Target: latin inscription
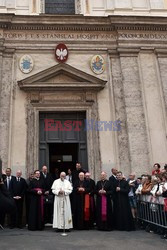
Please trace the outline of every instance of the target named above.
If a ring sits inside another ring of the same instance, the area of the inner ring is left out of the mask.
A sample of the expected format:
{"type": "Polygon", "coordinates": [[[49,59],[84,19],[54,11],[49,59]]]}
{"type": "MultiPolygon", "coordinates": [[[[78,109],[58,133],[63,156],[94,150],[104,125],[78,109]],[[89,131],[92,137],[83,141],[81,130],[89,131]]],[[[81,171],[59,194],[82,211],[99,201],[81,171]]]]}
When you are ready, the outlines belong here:
{"type": "Polygon", "coordinates": [[[141,33],[112,33],[108,32],[104,33],[96,32],[98,33],[89,32],[81,33],[63,32],[36,32],[36,31],[29,33],[31,32],[23,32],[7,31],[3,31],[5,32],[0,32],[0,38],[4,38],[7,40],[48,40],[53,41],[51,40],[58,41],[64,40],[81,41],[109,41],[122,39],[125,40],[132,40],[130,39],[137,40],[167,40],[167,32],[153,33],[147,33],[149,32],[141,33]]]}

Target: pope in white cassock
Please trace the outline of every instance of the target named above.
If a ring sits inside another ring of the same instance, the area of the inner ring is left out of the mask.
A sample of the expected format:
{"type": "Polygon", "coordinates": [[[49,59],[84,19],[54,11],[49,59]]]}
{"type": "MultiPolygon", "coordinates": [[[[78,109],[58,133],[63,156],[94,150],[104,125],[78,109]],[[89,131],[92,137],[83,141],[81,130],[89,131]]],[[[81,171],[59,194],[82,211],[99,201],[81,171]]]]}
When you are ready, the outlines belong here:
{"type": "Polygon", "coordinates": [[[72,219],[71,206],[69,196],[71,193],[73,188],[72,187],[71,183],[67,180],[65,179],[66,175],[65,172],[61,172],[60,174],[60,178],[54,181],[54,182],[51,189],[52,189],[53,194],[55,194],[54,203],[53,222],[53,228],[59,229],[63,230],[62,229],[70,230],[69,229],[73,228],[72,219]]]}

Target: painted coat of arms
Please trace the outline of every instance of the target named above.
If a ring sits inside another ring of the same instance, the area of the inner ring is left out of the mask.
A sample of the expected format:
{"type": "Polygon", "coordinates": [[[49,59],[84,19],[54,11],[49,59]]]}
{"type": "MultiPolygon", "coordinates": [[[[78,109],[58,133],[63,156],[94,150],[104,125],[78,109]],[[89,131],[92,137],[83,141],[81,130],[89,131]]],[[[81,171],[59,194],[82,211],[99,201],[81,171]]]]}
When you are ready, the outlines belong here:
{"type": "Polygon", "coordinates": [[[21,57],[19,63],[19,67],[22,72],[26,74],[31,72],[33,68],[34,64],[32,57],[29,55],[25,55],[21,57]]]}
{"type": "Polygon", "coordinates": [[[104,72],[105,68],[105,63],[104,58],[100,55],[96,55],[92,57],[90,65],[92,70],[95,74],[102,74],[104,72]]]}

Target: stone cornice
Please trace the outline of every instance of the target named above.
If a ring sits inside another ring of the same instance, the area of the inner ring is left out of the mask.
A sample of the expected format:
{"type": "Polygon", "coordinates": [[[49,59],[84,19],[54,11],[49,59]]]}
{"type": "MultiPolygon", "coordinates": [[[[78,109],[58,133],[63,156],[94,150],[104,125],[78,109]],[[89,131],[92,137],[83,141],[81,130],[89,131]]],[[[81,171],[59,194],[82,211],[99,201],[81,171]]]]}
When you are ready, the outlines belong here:
{"type": "Polygon", "coordinates": [[[6,30],[50,30],[73,31],[115,31],[128,30],[151,31],[167,31],[167,17],[157,17],[123,16],[96,17],[91,17],[79,15],[71,16],[66,15],[66,16],[47,15],[31,16],[20,16],[12,14],[0,14],[0,28],[6,30]]]}
{"type": "Polygon", "coordinates": [[[78,90],[87,91],[89,90],[98,91],[104,88],[107,82],[94,76],[86,73],[73,67],[69,65],[64,63],[65,64],[59,64],[49,68],[41,72],[35,74],[22,80],[18,81],[18,86],[19,84],[20,89],[27,91],[44,91],[71,90],[78,90]],[[69,80],[65,80],[62,82],[58,81],[58,82],[52,80],[54,76],[55,77],[60,76],[65,75],[71,78],[67,79],[69,80]]]}

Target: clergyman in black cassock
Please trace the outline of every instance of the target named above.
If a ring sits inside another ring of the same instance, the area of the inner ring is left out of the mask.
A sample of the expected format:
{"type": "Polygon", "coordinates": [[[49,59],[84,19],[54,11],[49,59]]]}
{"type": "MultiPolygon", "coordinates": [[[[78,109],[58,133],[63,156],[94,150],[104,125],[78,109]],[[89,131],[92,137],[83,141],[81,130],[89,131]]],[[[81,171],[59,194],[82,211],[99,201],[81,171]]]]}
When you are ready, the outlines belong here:
{"type": "Polygon", "coordinates": [[[135,230],[135,227],[133,218],[130,207],[128,194],[129,192],[129,186],[127,181],[123,179],[122,172],[118,172],[117,175],[117,182],[115,188],[115,192],[114,209],[115,227],[117,230],[126,231],[130,231],[135,230]]]}
{"type": "Polygon", "coordinates": [[[88,172],[86,172],[85,175],[85,180],[88,181],[89,186],[90,190],[89,194],[89,198],[90,206],[89,204],[90,210],[90,226],[88,227],[93,228],[96,218],[96,214],[95,199],[94,200],[95,192],[95,181],[89,177],[91,177],[91,174],[88,172]]]}
{"type": "Polygon", "coordinates": [[[43,195],[45,191],[45,184],[43,180],[41,179],[40,178],[40,171],[36,170],[34,173],[34,180],[33,178],[30,182],[29,188],[30,196],[29,218],[28,219],[28,229],[31,230],[42,230],[44,227],[44,202],[43,195]]]}
{"type": "Polygon", "coordinates": [[[113,193],[112,185],[111,185],[110,181],[107,180],[107,176],[105,172],[102,172],[101,175],[101,180],[97,182],[96,189],[96,193],[97,197],[96,202],[96,219],[97,229],[100,230],[109,231],[113,229],[112,221],[112,209],[111,196],[113,193]]]}
{"type": "Polygon", "coordinates": [[[84,173],[82,172],[80,173],[79,174],[79,180],[76,181],[73,188],[74,195],[73,198],[73,223],[74,229],[77,229],[81,230],[85,229],[89,229],[90,225],[90,219],[89,196],[90,188],[89,184],[84,178],[84,173]]]}
{"type": "Polygon", "coordinates": [[[80,163],[78,161],[76,164],[76,169],[72,171],[72,179],[73,187],[75,183],[79,178],[79,173],[83,172],[84,174],[85,172],[84,168],[83,170],[80,163]]]}

